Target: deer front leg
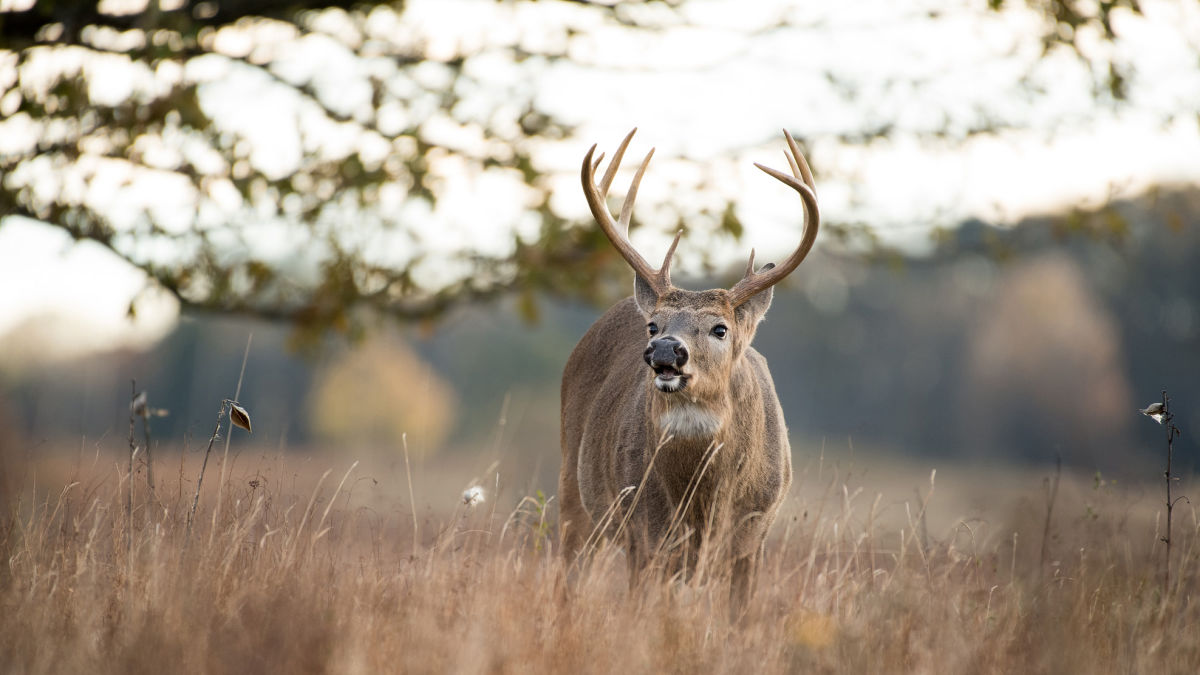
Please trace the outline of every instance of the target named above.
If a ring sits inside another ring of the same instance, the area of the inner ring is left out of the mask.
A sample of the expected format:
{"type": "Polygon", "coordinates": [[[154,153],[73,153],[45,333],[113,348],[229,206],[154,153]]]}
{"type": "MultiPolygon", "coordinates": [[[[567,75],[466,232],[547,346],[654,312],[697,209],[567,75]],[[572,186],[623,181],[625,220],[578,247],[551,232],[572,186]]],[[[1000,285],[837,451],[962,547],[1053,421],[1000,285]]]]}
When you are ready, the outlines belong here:
{"type": "Polygon", "coordinates": [[[730,592],[730,614],[731,620],[736,621],[744,614],[755,589],[757,576],[759,555],[756,553],[749,556],[736,559],[733,564],[730,592]]]}
{"type": "Polygon", "coordinates": [[[736,620],[743,615],[755,589],[759,563],[763,556],[768,520],[760,515],[748,518],[742,530],[733,539],[731,552],[733,559],[731,574],[730,603],[731,619],[736,620]]]}
{"type": "Polygon", "coordinates": [[[624,523],[626,547],[628,558],[631,590],[645,578],[649,569],[660,569],[662,561],[657,559],[667,528],[666,514],[671,512],[666,493],[651,476],[638,493],[630,494],[622,512],[628,515],[628,522],[624,523]]]}

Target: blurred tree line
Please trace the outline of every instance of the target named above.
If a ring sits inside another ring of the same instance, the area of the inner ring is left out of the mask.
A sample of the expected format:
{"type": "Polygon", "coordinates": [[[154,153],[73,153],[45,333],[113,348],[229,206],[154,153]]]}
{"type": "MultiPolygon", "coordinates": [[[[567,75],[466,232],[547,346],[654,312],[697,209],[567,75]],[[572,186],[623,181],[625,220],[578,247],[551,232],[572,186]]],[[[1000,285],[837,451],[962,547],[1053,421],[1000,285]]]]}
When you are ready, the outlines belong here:
{"type": "MultiPolygon", "coordinates": [[[[1149,478],[1160,438],[1137,411],[1165,389],[1171,392],[1181,428],[1200,429],[1200,226],[1200,189],[1164,191],[1060,216],[1029,219],[1009,228],[974,222],[944,233],[932,255],[883,266],[860,256],[814,255],[805,287],[780,290],[755,345],[769,359],[800,463],[814,458],[822,446],[841,454],[851,443],[857,452],[1045,463],[1059,455],[1070,467],[1107,472],[1130,468],[1149,478]]],[[[65,440],[88,448],[105,434],[124,434],[129,377],[149,391],[152,405],[172,410],[169,417],[154,420],[156,438],[176,440],[207,435],[211,408],[233,388],[249,330],[255,332],[241,400],[254,403],[255,443],[283,447],[383,448],[395,452],[405,431],[412,455],[487,451],[503,436],[505,454],[519,455],[529,467],[557,455],[558,383],[566,356],[597,313],[582,303],[543,302],[545,320],[527,326],[513,310],[516,297],[483,306],[458,306],[429,329],[380,329],[358,348],[338,344],[311,360],[282,349],[290,330],[285,324],[239,319],[184,321],[152,351],[94,358],[18,372],[0,370],[0,426],[28,439],[19,449],[65,440]]],[[[1185,473],[1196,468],[1200,453],[1194,433],[1180,439],[1176,458],[1185,473]]],[[[0,344],[5,354],[22,354],[19,330],[0,344]]],[[[37,350],[34,333],[25,349],[37,350]]]]}
{"type": "MultiPolygon", "coordinates": [[[[628,274],[597,228],[562,215],[551,204],[547,170],[533,158],[538,143],[571,137],[572,127],[541,107],[532,87],[489,82],[488,60],[545,64],[579,59],[572,45],[592,29],[613,28],[651,36],[684,22],[684,0],[651,3],[577,0],[503,3],[546,15],[541,39],[499,30],[492,43],[433,50],[428,36],[407,24],[405,2],[290,0],[154,0],[128,12],[121,4],[16,0],[0,13],[0,115],[14,134],[0,151],[0,218],[17,214],[61,228],[77,240],[95,241],[140,269],[187,308],[286,320],[311,340],[330,328],[360,335],[367,315],[429,320],[456,303],[514,293],[524,314],[535,314],[538,294],[590,299],[612,296],[612,282],[628,274]],[[521,179],[528,228],[497,249],[479,250],[466,241],[455,257],[455,275],[430,281],[419,273],[430,249],[421,220],[445,194],[436,166],[449,158],[473,173],[499,169],[521,179]],[[237,94],[284,100],[291,109],[280,122],[300,152],[293,162],[265,162],[260,139],[205,103],[199,89],[234,73],[254,78],[258,89],[237,94]],[[132,185],[185,196],[181,209],[126,202],[124,189],[132,185]],[[344,95],[346,80],[356,78],[369,88],[369,106],[352,105],[344,95]],[[307,242],[297,254],[271,258],[262,249],[300,240],[307,242]],[[297,49],[330,56],[335,62],[297,66],[297,49]],[[354,78],[338,73],[353,66],[354,78]]],[[[1138,1],[1026,0],[1043,18],[1041,38],[1045,53],[1068,50],[1093,69],[1097,100],[1120,106],[1133,73],[1118,49],[1098,52],[1080,46],[1085,29],[1107,42],[1120,41],[1111,20],[1116,12],[1141,12],[1138,1]]],[[[737,236],[742,228],[732,201],[710,215],[726,235],[737,236]]],[[[897,132],[886,124],[843,140],[865,144],[897,132]]],[[[1004,0],[977,0],[979,8],[1004,11],[1004,0]]],[[[799,21],[798,14],[781,12],[776,29],[799,21]]]]}

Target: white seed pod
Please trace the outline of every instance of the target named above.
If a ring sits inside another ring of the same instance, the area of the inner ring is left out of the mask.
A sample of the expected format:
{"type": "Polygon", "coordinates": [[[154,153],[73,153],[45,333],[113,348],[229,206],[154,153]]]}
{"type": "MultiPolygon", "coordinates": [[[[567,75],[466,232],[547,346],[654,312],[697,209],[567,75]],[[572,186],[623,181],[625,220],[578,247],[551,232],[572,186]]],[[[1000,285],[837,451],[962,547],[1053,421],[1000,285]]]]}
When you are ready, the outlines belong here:
{"type": "Polygon", "coordinates": [[[234,425],[244,429],[249,433],[252,433],[251,426],[251,420],[245,408],[236,403],[230,402],[230,419],[234,425]]]}
{"type": "Polygon", "coordinates": [[[472,506],[485,501],[485,494],[483,488],[477,484],[468,488],[463,492],[462,497],[463,503],[467,506],[472,506]]]}
{"type": "Polygon", "coordinates": [[[146,408],[148,399],[147,391],[143,390],[136,395],[132,400],[130,404],[130,410],[133,415],[144,416],[148,413],[146,408]]]}
{"type": "Polygon", "coordinates": [[[1165,418],[1164,411],[1164,405],[1160,402],[1155,402],[1143,409],[1139,409],[1139,412],[1155,420],[1157,423],[1162,424],[1165,418]]]}

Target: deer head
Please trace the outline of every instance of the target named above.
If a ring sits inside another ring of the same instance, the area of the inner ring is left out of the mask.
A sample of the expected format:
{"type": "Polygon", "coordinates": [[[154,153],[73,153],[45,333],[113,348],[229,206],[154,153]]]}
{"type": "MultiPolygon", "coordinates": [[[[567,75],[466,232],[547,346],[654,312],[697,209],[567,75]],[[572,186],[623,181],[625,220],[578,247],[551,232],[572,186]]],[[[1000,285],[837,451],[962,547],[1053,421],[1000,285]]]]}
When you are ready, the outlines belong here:
{"type": "Polygon", "coordinates": [[[663,397],[687,391],[686,399],[695,402],[728,398],[733,374],[772,300],[772,287],[793,271],[811,251],[820,224],[813,175],[791,135],[784,131],[788,147],[787,157],[792,176],[758,164],[758,168],[795,190],[804,202],[805,222],[800,244],[780,266],[768,264],[755,271],[753,249],[743,278],[731,288],[695,292],[678,288],[671,283],[670,264],[682,233],[676,234],[659,269],[653,269],[628,241],[628,231],[638,187],[653,153],[652,148],[638,168],[615,223],[606,204],[606,195],[636,128],[623,139],[598,185],[594,176],[605,156],[593,157],[597,146],[593,145],[583,160],[581,175],[584,191],[592,214],[612,244],[635,272],[635,301],[646,322],[647,345],[643,354],[654,388],[663,397]]]}

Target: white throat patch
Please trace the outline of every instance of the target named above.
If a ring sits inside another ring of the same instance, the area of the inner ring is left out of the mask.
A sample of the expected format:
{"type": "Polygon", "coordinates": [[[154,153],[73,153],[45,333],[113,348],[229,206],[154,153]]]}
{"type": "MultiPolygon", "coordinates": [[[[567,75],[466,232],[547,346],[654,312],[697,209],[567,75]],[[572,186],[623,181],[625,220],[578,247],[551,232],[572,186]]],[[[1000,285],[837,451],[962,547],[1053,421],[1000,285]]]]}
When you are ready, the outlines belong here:
{"type": "Polygon", "coordinates": [[[659,418],[660,431],[680,438],[713,437],[722,424],[720,418],[700,406],[690,405],[673,406],[659,418]]]}

